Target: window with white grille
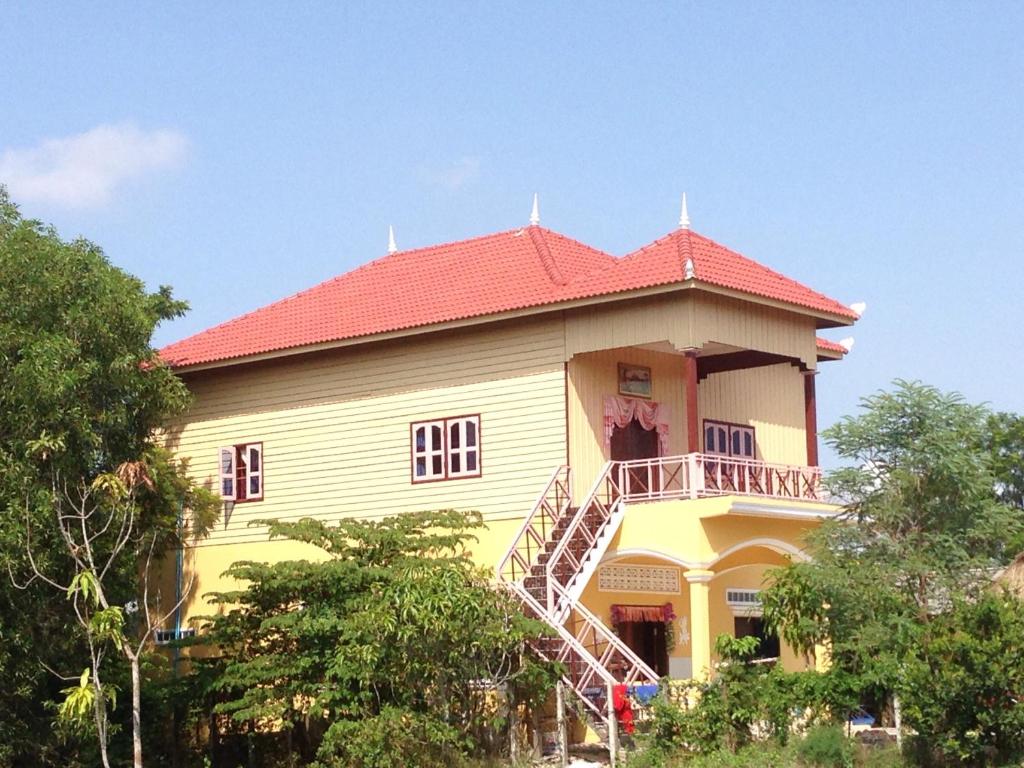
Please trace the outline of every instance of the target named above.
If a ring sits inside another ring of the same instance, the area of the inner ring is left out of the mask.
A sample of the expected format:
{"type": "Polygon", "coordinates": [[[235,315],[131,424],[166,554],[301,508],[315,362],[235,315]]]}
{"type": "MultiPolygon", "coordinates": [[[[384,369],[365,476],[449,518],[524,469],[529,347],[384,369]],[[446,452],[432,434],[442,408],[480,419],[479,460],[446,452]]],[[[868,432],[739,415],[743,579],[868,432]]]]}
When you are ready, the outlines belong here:
{"type": "Polygon", "coordinates": [[[735,615],[746,616],[762,616],[762,606],[760,596],[760,590],[750,589],[726,589],[726,603],[735,615]]]}
{"type": "Polygon", "coordinates": [[[480,419],[479,415],[471,415],[411,423],[411,435],[412,483],[440,480],[481,476],[481,450],[480,419]]]}
{"type": "Polygon", "coordinates": [[[257,501],[263,499],[263,470],[262,443],[250,443],[219,448],[219,468],[221,496],[223,500],[236,502],[247,501],[257,501]]]}

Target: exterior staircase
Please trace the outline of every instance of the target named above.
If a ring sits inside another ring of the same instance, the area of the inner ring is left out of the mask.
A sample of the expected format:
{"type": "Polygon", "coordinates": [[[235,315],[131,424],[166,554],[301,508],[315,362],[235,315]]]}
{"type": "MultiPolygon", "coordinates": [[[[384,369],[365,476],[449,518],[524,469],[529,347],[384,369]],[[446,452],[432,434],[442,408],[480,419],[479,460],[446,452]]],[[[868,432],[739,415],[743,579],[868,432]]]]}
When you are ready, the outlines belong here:
{"type": "Polygon", "coordinates": [[[554,631],[554,636],[536,641],[533,649],[544,658],[562,663],[564,670],[563,683],[573,692],[600,731],[611,728],[611,715],[606,703],[609,689],[614,684],[656,684],[659,676],[579,600],[620,525],[625,512],[617,464],[608,462],[579,507],[572,507],[571,472],[565,465],[555,470],[498,566],[498,581],[519,598],[527,614],[548,624],[554,631]]]}

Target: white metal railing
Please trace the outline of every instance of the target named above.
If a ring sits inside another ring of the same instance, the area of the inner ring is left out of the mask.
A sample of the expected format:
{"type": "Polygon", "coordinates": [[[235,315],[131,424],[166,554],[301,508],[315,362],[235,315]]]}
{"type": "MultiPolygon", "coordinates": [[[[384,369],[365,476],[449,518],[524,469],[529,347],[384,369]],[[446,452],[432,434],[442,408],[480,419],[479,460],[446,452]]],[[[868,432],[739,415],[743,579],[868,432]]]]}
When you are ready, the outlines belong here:
{"type": "Polygon", "coordinates": [[[496,571],[499,580],[515,582],[527,576],[550,538],[555,527],[566,513],[571,503],[571,473],[569,467],[563,465],[555,469],[533,507],[497,566],[496,571]]]}
{"type": "Polygon", "coordinates": [[[648,501],[728,495],[736,495],[816,501],[823,500],[820,468],[769,463],[752,459],[728,457],[702,453],[617,462],[617,486],[624,501],[648,501]]]}

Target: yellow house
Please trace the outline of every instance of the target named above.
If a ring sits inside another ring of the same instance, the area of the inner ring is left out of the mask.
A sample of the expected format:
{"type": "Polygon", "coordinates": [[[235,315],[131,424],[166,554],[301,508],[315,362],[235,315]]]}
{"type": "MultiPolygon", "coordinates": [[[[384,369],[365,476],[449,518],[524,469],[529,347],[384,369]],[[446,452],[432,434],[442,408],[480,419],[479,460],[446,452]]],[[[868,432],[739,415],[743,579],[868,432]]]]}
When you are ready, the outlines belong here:
{"type": "Polygon", "coordinates": [[[817,463],[815,376],[819,362],[842,359],[844,348],[816,336],[818,329],[851,325],[856,312],[691,230],[685,212],[676,231],[619,259],[540,226],[535,215],[529,226],[456,243],[389,254],[358,269],[177,343],[160,352],[195,393],[191,411],[167,429],[168,445],[190,460],[193,474],[225,497],[223,524],[190,552],[186,567],[197,580],[186,615],[203,614],[202,593],[226,587],[220,574],[234,560],[276,560],[308,555],[298,544],[269,540],[253,520],[387,516],[414,510],[452,507],[480,511],[488,527],[472,555],[559,633],[540,650],[568,662],[567,682],[580,694],[603,684],[701,676],[713,665],[712,639],[720,633],[759,635],[764,656],[780,656],[789,669],[805,663],[763,631],[758,596],[765,569],[800,555],[803,532],[834,510],[821,496],[817,463]]]}

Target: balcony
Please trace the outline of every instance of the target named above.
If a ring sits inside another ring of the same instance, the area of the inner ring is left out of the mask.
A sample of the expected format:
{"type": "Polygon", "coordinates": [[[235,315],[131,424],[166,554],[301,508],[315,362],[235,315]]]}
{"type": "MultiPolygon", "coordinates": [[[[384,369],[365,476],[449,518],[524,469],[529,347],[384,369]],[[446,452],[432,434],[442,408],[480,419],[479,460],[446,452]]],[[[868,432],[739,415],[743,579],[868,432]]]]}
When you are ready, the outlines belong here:
{"type": "Polygon", "coordinates": [[[826,501],[821,485],[821,469],[816,467],[776,464],[750,459],[734,458],[702,453],[691,453],[680,456],[668,456],[619,462],[608,478],[612,493],[627,502],[638,502],[701,498],[730,495],[818,502],[826,501]]]}

